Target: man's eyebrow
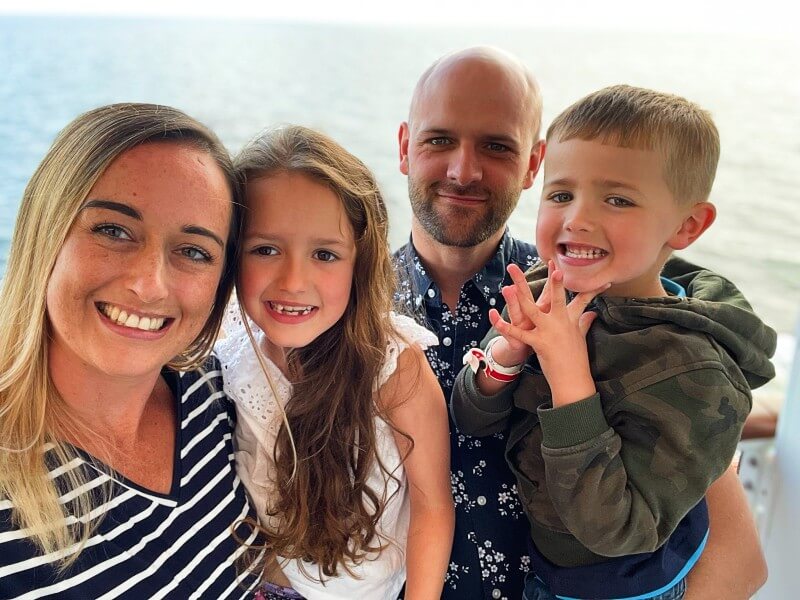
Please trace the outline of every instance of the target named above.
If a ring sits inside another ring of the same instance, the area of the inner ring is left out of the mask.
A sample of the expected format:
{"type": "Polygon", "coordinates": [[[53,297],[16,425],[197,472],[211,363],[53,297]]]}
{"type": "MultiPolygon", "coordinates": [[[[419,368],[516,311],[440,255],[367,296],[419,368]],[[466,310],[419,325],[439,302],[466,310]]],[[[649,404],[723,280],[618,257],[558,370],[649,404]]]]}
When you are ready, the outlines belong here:
{"type": "Polygon", "coordinates": [[[189,234],[205,236],[212,239],[214,241],[221,247],[224,248],[225,245],[221,238],[211,231],[203,227],[194,225],[186,225],[182,227],[182,232],[189,234]]]}
{"type": "Polygon", "coordinates": [[[442,128],[429,128],[423,129],[418,131],[418,135],[428,136],[429,135],[449,136],[453,133],[450,130],[442,128]]]}
{"type": "Polygon", "coordinates": [[[487,142],[492,142],[496,143],[498,142],[510,145],[516,145],[520,143],[518,139],[507,134],[501,134],[499,133],[495,134],[491,134],[484,135],[482,139],[487,142]]]}
{"type": "Polygon", "coordinates": [[[81,210],[88,208],[97,208],[115,211],[140,221],[143,220],[140,212],[126,204],[114,201],[97,199],[88,201],[82,206],[81,210]]]}

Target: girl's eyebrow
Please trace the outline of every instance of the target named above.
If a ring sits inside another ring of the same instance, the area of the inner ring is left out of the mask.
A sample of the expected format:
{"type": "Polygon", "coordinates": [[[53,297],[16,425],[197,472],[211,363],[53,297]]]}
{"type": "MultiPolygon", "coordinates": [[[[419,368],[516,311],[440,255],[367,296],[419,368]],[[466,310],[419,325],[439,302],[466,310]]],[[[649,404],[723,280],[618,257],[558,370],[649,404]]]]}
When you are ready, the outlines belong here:
{"type": "MultiPolygon", "coordinates": [[[[310,238],[309,241],[312,245],[323,246],[347,246],[349,245],[348,241],[343,238],[310,238]]],[[[282,241],[282,236],[268,233],[255,232],[245,235],[244,238],[249,240],[258,239],[269,242],[274,241],[282,241]]]]}

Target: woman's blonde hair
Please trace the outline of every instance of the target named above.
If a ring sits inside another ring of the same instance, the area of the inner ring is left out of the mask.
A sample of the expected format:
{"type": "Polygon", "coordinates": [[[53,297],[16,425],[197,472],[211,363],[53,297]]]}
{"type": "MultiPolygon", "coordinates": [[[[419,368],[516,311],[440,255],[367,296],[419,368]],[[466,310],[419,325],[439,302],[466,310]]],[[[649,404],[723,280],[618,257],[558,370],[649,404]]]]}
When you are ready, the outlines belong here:
{"type": "Polygon", "coordinates": [[[223,272],[209,319],[190,346],[170,363],[173,368],[186,369],[198,366],[210,351],[220,325],[233,284],[241,219],[240,190],[228,153],[213,132],[179,110],[165,106],[127,103],[105,106],[86,112],[67,125],[59,134],[27,185],[20,206],[0,298],[0,499],[11,500],[14,526],[24,529],[44,554],[56,553],[63,568],[72,563],[97,523],[89,517],[91,511],[108,495],[108,489],[81,494],[69,503],[59,503],[60,494],[80,488],[87,481],[83,469],[67,467],[56,483],[47,472],[56,465],[68,465],[78,456],[75,448],[61,440],[73,438],[68,433],[79,431],[79,425],[72,421],[49,376],[48,363],[49,327],[46,314],[46,291],[51,272],[72,225],[92,187],[116,158],[133,147],[147,143],[171,143],[191,145],[208,153],[224,173],[231,189],[232,216],[223,272]]]}
{"type": "Polygon", "coordinates": [[[371,490],[367,482],[375,463],[390,477],[376,451],[375,415],[380,415],[391,425],[376,403],[375,383],[380,373],[392,329],[389,316],[395,279],[389,251],[387,209],[373,176],[365,165],[333,140],[318,132],[301,126],[285,126],[264,132],[243,149],[233,162],[244,183],[284,172],[300,173],[329,188],[340,200],[355,235],[356,256],[349,302],[341,319],[307,346],[290,351],[287,366],[293,387],[274,449],[276,469],[277,497],[268,501],[267,512],[278,516],[280,525],[268,532],[269,548],[281,557],[301,559],[319,565],[320,576],[337,576],[338,570],[363,561],[368,553],[383,548],[376,527],[385,506],[382,490],[371,490]]]}

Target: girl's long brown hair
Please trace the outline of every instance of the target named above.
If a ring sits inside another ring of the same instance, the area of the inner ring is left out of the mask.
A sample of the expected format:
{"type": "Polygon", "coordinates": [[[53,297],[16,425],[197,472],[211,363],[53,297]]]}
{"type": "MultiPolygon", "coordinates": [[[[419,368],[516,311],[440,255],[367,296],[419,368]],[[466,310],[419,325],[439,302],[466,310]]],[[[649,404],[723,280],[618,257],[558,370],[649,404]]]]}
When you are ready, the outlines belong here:
{"type": "Polygon", "coordinates": [[[246,182],[284,172],[299,172],[328,187],[339,197],[355,233],[356,256],[350,300],[339,321],[305,347],[290,351],[287,364],[293,388],[274,450],[277,497],[268,501],[267,512],[278,516],[279,526],[266,532],[271,551],[280,556],[317,563],[321,576],[338,576],[340,567],[351,574],[350,565],[363,561],[368,553],[380,550],[386,541],[378,538],[376,527],[387,501],[382,490],[373,490],[366,484],[373,465],[378,464],[388,479],[393,477],[380,462],[376,449],[375,417],[380,411],[374,387],[384,360],[391,327],[388,317],[395,283],[387,239],[388,219],[386,207],[372,174],[363,163],[325,135],[301,126],[287,126],[267,131],[248,144],[235,159],[235,167],[246,182]]]}

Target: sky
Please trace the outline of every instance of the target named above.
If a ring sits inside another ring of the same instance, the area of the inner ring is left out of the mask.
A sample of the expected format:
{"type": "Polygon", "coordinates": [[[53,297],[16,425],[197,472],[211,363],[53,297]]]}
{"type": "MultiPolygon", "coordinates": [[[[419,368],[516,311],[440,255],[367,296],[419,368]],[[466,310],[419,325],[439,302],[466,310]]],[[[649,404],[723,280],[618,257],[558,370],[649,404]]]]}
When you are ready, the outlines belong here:
{"type": "Polygon", "coordinates": [[[134,2],[117,2],[106,0],[0,0],[0,14],[54,14],[226,18],[256,18],[276,20],[396,25],[462,26],[481,25],[540,27],[567,29],[587,29],[675,31],[744,32],[767,35],[792,33],[798,29],[795,18],[787,14],[786,3],[780,0],[741,1],[737,0],[672,0],[665,2],[642,0],[493,0],[477,2],[464,0],[418,0],[365,2],[357,0],[230,0],[209,2],[194,0],[138,0],[134,2]]]}

